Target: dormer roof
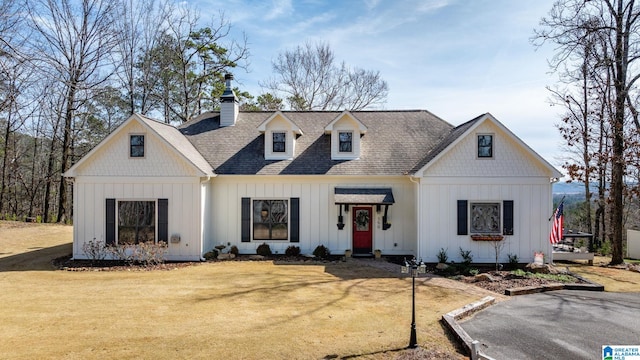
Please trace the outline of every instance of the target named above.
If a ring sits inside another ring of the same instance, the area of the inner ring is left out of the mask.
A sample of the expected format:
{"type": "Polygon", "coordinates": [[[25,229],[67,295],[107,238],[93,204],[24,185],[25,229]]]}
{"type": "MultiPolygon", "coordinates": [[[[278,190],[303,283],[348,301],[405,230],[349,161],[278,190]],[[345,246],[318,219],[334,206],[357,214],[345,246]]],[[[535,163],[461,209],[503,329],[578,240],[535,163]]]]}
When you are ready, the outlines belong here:
{"type": "Polygon", "coordinates": [[[281,119],[287,123],[288,123],[292,132],[297,135],[303,135],[302,131],[299,126],[280,111],[277,111],[270,116],[266,119],[257,127],[259,132],[264,133],[268,128],[270,123],[277,119],[281,119]]]}
{"type": "Polygon", "coordinates": [[[349,111],[344,111],[332,120],[325,128],[325,133],[331,133],[334,129],[338,123],[348,122],[353,125],[353,129],[358,131],[362,134],[366,133],[367,127],[359,120],[349,111]]]}

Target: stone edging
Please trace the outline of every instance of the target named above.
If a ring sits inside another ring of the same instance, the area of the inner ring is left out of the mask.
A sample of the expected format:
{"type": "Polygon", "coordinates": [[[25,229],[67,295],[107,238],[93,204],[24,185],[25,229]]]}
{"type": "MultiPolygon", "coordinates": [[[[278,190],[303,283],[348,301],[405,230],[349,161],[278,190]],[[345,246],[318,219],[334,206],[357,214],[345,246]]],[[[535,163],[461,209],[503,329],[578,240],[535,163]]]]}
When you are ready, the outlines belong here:
{"type": "Polygon", "coordinates": [[[472,359],[478,359],[479,357],[485,359],[492,359],[481,353],[477,348],[475,350],[474,341],[458,323],[458,321],[495,303],[495,298],[491,296],[487,296],[480,300],[464,306],[464,307],[454,310],[442,316],[442,320],[447,327],[452,331],[455,336],[462,344],[467,351],[471,356],[472,359]]]}

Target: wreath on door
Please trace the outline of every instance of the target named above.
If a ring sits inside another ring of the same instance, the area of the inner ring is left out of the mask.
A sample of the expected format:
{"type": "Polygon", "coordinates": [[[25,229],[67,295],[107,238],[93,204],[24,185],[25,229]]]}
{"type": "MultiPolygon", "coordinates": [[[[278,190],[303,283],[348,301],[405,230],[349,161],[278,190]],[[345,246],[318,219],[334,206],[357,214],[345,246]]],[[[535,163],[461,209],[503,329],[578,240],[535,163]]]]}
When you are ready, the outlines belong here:
{"type": "Polygon", "coordinates": [[[355,221],[358,229],[366,229],[368,228],[369,220],[369,212],[365,210],[359,210],[357,213],[355,221]]]}

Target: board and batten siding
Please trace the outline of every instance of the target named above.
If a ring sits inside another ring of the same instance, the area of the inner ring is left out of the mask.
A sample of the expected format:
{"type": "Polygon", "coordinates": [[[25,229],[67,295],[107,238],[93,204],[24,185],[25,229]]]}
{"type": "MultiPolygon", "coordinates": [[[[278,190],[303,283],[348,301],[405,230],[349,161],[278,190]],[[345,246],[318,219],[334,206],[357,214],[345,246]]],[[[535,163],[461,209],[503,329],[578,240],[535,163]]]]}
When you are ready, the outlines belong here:
{"type": "Polygon", "coordinates": [[[529,178],[523,178],[508,184],[499,184],[487,182],[465,183],[456,178],[425,182],[421,186],[421,211],[422,219],[420,231],[420,237],[423,241],[420,249],[422,258],[428,262],[437,262],[436,254],[442,249],[446,250],[450,260],[458,262],[462,260],[459,253],[460,249],[472,251],[473,261],[480,263],[495,263],[495,250],[492,242],[482,241],[473,241],[469,235],[457,235],[457,200],[467,200],[469,205],[473,202],[498,202],[503,210],[503,200],[512,200],[514,205],[514,235],[504,235],[504,245],[500,252],[499,261],[503,263],[508,262],[508,254],[516,254],[521,262],[531,262],[536,251],[548,252],[548,218],[552,207],[549,180],[543,178],[536,182],[529,178]]]}
{"type": "Polygon", "coordinates": [[[333,254],[340,254],[352,247],[352,235],[351,212],[343,213],[345,226],[342,231],[337,228],[339,208],[334,201],[334,187],[391,187],[396,203],[390,206],[388,214],[392,227],[387,230],[382,230],[382,217],[384,209],[378,213],[373,205],[373,248],[382,250],[383,254],[415,254],[416,249],[415,200],[415,185],[405,177],[371,177],[367,178],[330,176],[243,176],[221,175],[211,180],[209,202],[212,206],[211,213],[207,218],[211,220],[211,225],[206,227],[205,244],[205,251],[219,244],[236,245],[242,254],[255,254],[258,245],[267,242],[273,251],[283,254],[289,245],[299,246],[303,253],[311,253],[319,245],[327,246],[333,254]],[[241,242],[241,198],[262,199],[282,199],[299,198],[299,226],[300,240],[297,244],[282,240],[265,241],[252,239],[248,242],[241,242]]]}
{"type": "MultiPolygon", "coordinates": [[[[181,239],[179,243],[173,243],[169,242],[166,260],[192,260],[197,261],[201,259],[201,243],[202,225],[200,213],[200,203],[202,188],[198,178],[182,177],[154,178],[117,178],[81,177],[74,182],[74,234],[73,257],[77,259],[87,259],[82,248],[84,243],[92,240],[105,241],[106,222],[105,205],[106,199],[112,198],[118,200],[137,200],[156,201],[160,199],[168,199],[168,235],[179,235],[181,239]]],[[[157,220],[157,205],[156,207],[156,222],[157,220]]]]}
{"type": "MultiPolygon", "coordinates": [[[[446,250],[450,260],[461,262],[460,249],[471,250],[474,262],[483,263],[495,263],[495,249],[491,241],[473,241],[469,235],[457,235],[457,200],[467,200],[469,205],[473,202],[498,202],[503,210],[503,201],[512,199],[514,210],[514,235],[504,235],[503,246],[500,252],[499,261],[503,263],[508,262],[508,254],[516,254],[521,262],[529,262],[533,260],[534,252],[541,251],[545,253],[549,252],[548,237],[549,228],[548,219],[552,210],[552,186],[550,179],[556,175],[532,152],[518,144],[513,137],[491,122],[486,121],[459,141],[456,145],[427,167],[420,178],[420,213],[419,237],[422,241],[420,245],[420,254],[426,262],[437,262],[437,253],[442,249],[446,250]],[[479,134],[494,134],[493,159],[477,158],[477,138],[479,134]]],[[[500,221],[504,221],[503,214],[500,221]]]]}

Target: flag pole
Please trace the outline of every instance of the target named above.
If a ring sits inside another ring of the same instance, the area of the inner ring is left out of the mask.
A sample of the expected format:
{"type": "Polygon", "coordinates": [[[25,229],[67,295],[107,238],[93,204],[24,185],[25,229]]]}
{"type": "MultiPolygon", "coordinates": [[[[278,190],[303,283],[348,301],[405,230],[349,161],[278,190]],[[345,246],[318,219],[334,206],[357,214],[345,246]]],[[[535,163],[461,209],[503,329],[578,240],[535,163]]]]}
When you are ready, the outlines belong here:
{"type": "MultiPolygon", "coordinates": [[[[555,213],[556,209],[552,210],[552,214],[549,218],[548,221],[552,221],[550,220],[554,217],[555,213]]],[[[558,204],[558,208],[560,204],[562,204],[566,196],[567,195],[563,195],[563,197],[562,197],[560,202],[558,204]]],[[[556,208],[557,210],[557,207],[556,208]]]]}

